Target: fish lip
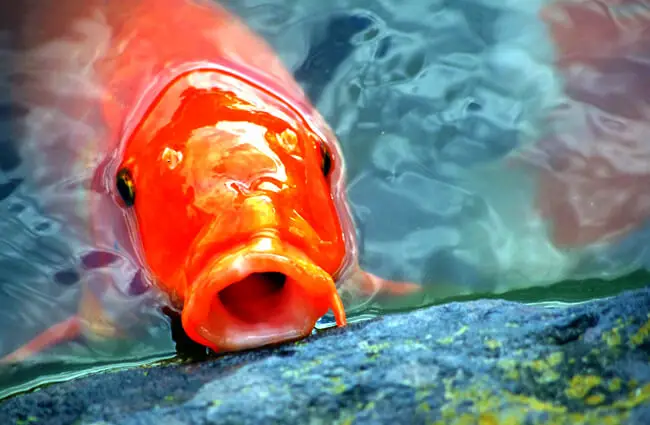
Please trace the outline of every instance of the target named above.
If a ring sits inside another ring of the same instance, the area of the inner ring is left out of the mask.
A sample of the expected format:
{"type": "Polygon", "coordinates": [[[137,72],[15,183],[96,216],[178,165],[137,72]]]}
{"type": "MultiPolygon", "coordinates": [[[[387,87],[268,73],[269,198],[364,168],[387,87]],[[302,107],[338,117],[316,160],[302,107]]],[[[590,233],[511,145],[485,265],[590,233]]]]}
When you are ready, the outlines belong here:
{"type": "Polygon", "coordinates": [[[216,351],[236,351],[298,339],[310,335],[317,320],[331,308],[338,317],[336,321],[345,324],[345,318],[338,292],[331,276],[311,260],[303,251],[271,234],[259,234],[248,242],[216,257],[201,270],[194,281],[188,288],[182,314],[183,328],[190,338],[216,351]],[[221,291],[253,274],[277,271],[287,277],[279,315],[255,324],[247,324],[230,313],[219,297],[221,291]]]}

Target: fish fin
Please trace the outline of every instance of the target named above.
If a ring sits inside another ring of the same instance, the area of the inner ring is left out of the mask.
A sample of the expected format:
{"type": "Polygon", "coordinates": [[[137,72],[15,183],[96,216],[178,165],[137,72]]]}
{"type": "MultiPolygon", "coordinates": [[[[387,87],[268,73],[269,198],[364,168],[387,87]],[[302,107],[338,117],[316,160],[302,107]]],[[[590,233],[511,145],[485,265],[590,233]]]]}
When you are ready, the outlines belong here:
{"type": "Polygon", "coordinates": [[[96,339],[97,338],[107,339],[119,337],[123,334],[112,320],[106,316],[106,312],[97,294],[85,286],[79,306],[79,316],[83,326],[82,330],[85,336],[96,339]]]}
{"type": "Polygon", "coordinates": [[[424,288],[420,285],[412,282],[391,280],[382,278],[372,273],[362,269],[360,265],[356,265],[354,271],[343,283],[341,289],[345,292],[349,293],[355,299],[369,300],[376,297],[395,297],[406,296],[421,292],[424,288]]]}
{"type": "Polygon", "coordinates": [[[89,290],[85,290],[80,301],[78,314],[62,321],[50,327],[16,350],[0,359],[0,364],[19,362],[28,358],[53,346],[80,338],[103,339],[116,338],[124,334],[107,318],[98,296],[89,290]]]}
{"type": "Polygon", "coordinates": [[[59,343],[76,339],[82,334],[81,329],[81,321],[79,316],[75,315],[52,326],[34,338],[30,341],[11,353],[0,359],[0,364],[7,363],[19,362],[33,355],[59,343]]]}
{"type": "Polygon", "coordinates": [[[422,286],[415,283],[404,281],[395,281],[382,278],[374,274],[364,270],[359,270],[363,275],[360,288],[362,292],[367,295],[390,296],[397,296],[408,295],[422,291],[422,286]]]}

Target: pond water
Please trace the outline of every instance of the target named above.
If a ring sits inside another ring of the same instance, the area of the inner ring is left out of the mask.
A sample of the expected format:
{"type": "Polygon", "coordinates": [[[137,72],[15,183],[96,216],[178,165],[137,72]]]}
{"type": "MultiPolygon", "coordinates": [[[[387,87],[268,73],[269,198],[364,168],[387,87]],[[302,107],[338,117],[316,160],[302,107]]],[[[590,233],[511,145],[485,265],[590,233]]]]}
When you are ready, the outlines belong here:
{"type": "MultiPolygon", "coordinates": [[[[230,0],[225,4],[270,43],[338,135],[348,167],[348,194],[357,226],[362,266],[382,277],[417,282],[425,288],[423,294],[401,300],[381,299],[355,314],[352,320],[449,301],[493,297],[551,305],[603,297],[648,283],[650,197],[650,145],[646,142],[650,133],[650,52],[643,20],[650,11],[639,2],[612,0],[608,17],[590,1],[550,5],[539,1],[467,0],[458,1],[332,0],[326,2],[289,0],[230,0]]],[[[0,50],[0,276],[0,355],[8,353],[48,326],[75,313],[82,283],[105,276],[136,283],[143,276],[124,259],[99,253],[47,207],[84,197],[82,192],[62,201],[53,194],[34,189],[40,171],[29,167],[23,132],[15,131],[16,125],[38,126],[38,120],[13,100],[11,61],[20,51],[0,50]]],[[[22,365],[0,366],[0,398],[41,383],[108,368],[144,363],[176,356],[168,318],[148,302],[145,294],[133,294],[116,314],[133,329],[138,338],[75,341],[51,348],[22,365]]],[[[55,145],[57,135],[41,131],[40,135],[55,145]]],[[[319,327],[332,326],[327,315],[319,327]]],[[[92,129],[81,129],[79,134],[92,134],[92,129]]]]}

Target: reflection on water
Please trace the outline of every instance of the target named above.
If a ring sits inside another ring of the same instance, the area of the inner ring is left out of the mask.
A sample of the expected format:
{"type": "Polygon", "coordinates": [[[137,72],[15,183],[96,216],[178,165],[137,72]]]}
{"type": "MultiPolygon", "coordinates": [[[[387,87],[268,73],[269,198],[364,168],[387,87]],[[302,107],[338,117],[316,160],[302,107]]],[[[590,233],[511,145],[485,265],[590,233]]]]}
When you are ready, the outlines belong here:
{"type": "MultiPolygon", "coordinates": [[[[611,16],[588,6],[590,1],[545,7],[541,21],[539,2],[472,0],[456,2],[411,1],[405,4],[394,0],[309,2],[245,0],[226,4],[270,42],[338,134],[348,165],[349,195],[358,228],[362,266],[383,277],[422,283],[425,292],[402,299],[378,299],[351,317],[350,321],[437,303],[491,297],[538,303],[580,302],[640,286],[648,282],[647,219],[650,212],[648,153],[649,116],[648,51],[642,28],[649,12],[635,2],[612,2],[611,16]]],[[[50,349],[23,365],[0,369],[0,397],[30,387],[38,380],[62,379],[92,370],[174,356],[168,319],[146,300],[151,294],[139,287],[138,263],[127,254],[91,244],[79,224],[63,221],[56,207],[80,201],[58,196],[60,187],[71,187],[89,177],[60,167],[60,176],[72,176],[79,181],[59,180],[44,195],[34,189],[40,171],[29,168],[30,153],[17,155],[22,137],[45,133],[53,150],[62,126],[74,126],[74,117],[63,117],[48,131],[24,132],[19,125],[35,116],[13,102],[9,69],[0,68],[0,150],[0,321],[3,325],[0,354],[11,351],[28,337],[75,312],[81,288],[108,280],[121,282],[120,290],[104,296],[123,306],[112,314],[134,329],[137,339],[80,340],[50,349]]],[[[97,128],[76,128],[86,141],[98,136],[97,128]]],[[[8,63],[14,53],[1,49],[2,64],[8,63]]],[[[318,327],[330,327],[329,316],[318,327]]]]}

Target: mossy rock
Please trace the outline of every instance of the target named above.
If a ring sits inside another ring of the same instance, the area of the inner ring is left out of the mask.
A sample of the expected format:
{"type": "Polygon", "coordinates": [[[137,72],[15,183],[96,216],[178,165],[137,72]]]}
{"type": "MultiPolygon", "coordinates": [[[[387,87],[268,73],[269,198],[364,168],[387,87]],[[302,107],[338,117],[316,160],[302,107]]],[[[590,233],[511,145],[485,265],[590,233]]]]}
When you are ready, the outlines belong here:
{"type": "Polygon", "coordinates": [[[453,303],[381,318],[321,333],[301,342],[183,364],[175,363],[97,375],[47,387],[33,393],[13,397],[0,404],[0,423],[5,424],[282,424],[484,424],[650,424],[650,287],[607,299],[566,307],[543,307],[496,300],[453,303]]]}

